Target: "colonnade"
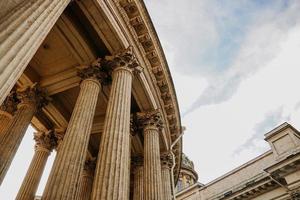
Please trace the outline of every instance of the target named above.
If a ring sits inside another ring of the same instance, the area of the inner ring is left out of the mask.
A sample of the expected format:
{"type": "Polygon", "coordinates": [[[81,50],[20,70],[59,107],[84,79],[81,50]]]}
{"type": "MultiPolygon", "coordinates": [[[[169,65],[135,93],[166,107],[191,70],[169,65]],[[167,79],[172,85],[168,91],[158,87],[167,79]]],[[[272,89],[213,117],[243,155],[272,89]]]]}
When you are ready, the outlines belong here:
{"type": "MultiPolygon", "coordinates": [[[[159,138],[164,125],[159,110],[138,113],[136,122],[138,129],[144,136],[144,153],[137,158],[131,158],[130,137],[131,93],[133,76],[140,71],[134,56],[130,51],[126,50],[114,56],[107,57],[89,66],[78,69],[78,75],[81,79],[79,94],[66,130],[63,135],[55,130],[34,133],[36,142],[34,156],[16,199],[33,200],[36,191],[48,157],[52,150],[56,148],[57,154],[42,197],[43,200],[63,199],[68,200],[76,199],[81,200],[89,199],[96,200],[130,200],[130,174],[133,173],[133,199],[138,200],[171,200],[170,162],[165,155],[161,155],[159,138]],[[86,160],[87,150],[95,113],[97,101],[103,84],[108,84],[111,79],[110,93],[97,160],[86,160]],[[104,64],[110,72],[103,71],[104,64]],[[112,74],[109,80],[107,74],[112,74]]],[[[0,114],[0,179],[1,183],[25,133],[34,115],[51,100],[38,84],[11,93],[0,114]]]]}

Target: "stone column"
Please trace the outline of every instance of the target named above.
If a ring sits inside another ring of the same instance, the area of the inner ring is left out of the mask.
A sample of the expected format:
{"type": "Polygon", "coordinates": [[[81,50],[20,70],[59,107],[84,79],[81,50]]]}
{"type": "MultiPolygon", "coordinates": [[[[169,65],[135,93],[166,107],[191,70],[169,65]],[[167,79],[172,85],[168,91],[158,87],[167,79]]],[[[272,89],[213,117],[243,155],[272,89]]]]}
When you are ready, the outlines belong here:
{"type": "Polygon", "coordinates": [[[144,183],[143,185],[144,179],[144,175],[143,177],[144,172],[143,161],[143,157],[139,156],[137,156],[132,158],[132,167],[134,176],[134,180],[133,196],[133,200],[144,200],[144,194],[143,196],[144,190],[144,183]]]}
{"type": "Polygon", "coordinates": [[[154,112],[142,113],[138,113],[137,116],[140,125],[143,129],[144,137],[144,196],[145,200],[159,200],[163,199],[162,192],[162,187],[161,166],[160,155],[159,138],[159,134],[162,128],[162,122],[159,111],[152,111],[154,112]]]}
{"type": "Polygon", "coordinates": [[[86,161],[82,172],[80,178],[80,180],[77,191],[77,200],[89,200],[91,195],[93,181],[95,166],[96,164],[95,159],[90,159],[86,161]]]}
{"type": "Polygon", "coordinates": [[[46,95],[44,91],[35,84],[30,87],[25,88],[17,91],[17,95],[21,102],[18,104],[18,108],[13,119],[5,131],[0,141],[0,184],[1,184],[20,144],[27,129],[36,111],[46,104],[48,100],[46,95]]]}
{"type": "Polygon", "coordinates": [[[171,180],[171,170],[172,162],[171,158],[169,154],[166,153],[161,156],[162,174],[162,186],[163,200],[170,200],[172,199],[171,180]]]}
{"type": "Polygon", "coordinates": [[[75,199],[76,191],[81,171],[82,171],[87,151],[92,125],[94,118],[97,101],[101,86],[99,80],[101,77],[101,70],[99,66],[93,65],[78,70],[78,75],[83,79],[80,85],[80,91],[70,120],[62,142],[57,153],[53,166],[46,185],[42,199],[45,200],[52,200],[56,199],[65,200],[75,199]]]}
{"type": "Polygon", "coordinates": [[[49,155],[51,151],[55,148],[57,144],[57,140],[54,135],[55,134],[51,131],[47,131],[49,132],[36,132],[34,135],[34,139],[36,142],[35,149],[35,153],[28,170],[21,186],[17,195],[16,200],[33,200],[35,196],[41,177],[49,155]]]}
{"type": "Polygon", "coordinates": [[[16,96],[16,92],[15,91],[11,91],[11,92],[6,98],[2,105],[0,107],[0,141],[3,136],[4,138],[4,133],[6,129],[10,123],[17,108],[18,101],[16,96]]]}
{"type": "Polygon", "coordinates": [[[108,57],[103,61],[103,65],[108,67],[113,68],[112,83],[106,114],[103,133],[102,133],[97,162],[93,187],[92,195],[91,199],[94,200],[129,200],[130,157],[130,117],[131,95],[133,71],[137,66],[134,56],[131,52],[125,51],[113,57],[108,57]]]}
{"type": "Polygon", "coordinates": [[[2,103],[7,95],[21,75],[31,59],[59,17],[71,0],[26,0],[22,5],[3,17],[0,21],[0,104],[2,103]]]}

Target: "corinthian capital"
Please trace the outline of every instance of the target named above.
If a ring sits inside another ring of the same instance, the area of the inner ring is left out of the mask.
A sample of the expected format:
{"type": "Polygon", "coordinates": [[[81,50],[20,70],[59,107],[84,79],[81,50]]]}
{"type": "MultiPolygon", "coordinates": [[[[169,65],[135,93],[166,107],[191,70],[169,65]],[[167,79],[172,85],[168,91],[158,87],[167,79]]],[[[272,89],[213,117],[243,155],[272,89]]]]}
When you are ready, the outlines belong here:
{"type": "Polygon", "coordinates": [[[160,130],[163,128],[163,122],[161,118],[161,114],[159,110],[153,110],[155,111],[145,112],[140,112],[136,114],[136,118],[137,122],[139,128],[144,129],[147,127],[154,127],[160,130]]]}
{"type": "Polygon", "coordinates": [[[121,68],[119,67],[127,68],[134,72],[140,72],[142,69],[139,65],[137,60],[133,52],[132,47],[128,47],[128,48],[124,50],[119,52],[112,56],[107,56],[101,61],[102,65],[109,68],[115,70],[113,69],[121,68]]]}
{"type": "Polygon", "coordinates": [[[13,115],[14,113],[17,109],[17,105],[19,102],[18,98],[17,97],[16,91],[14,90],[12,90],[0,107],[1,110],[11,114],[13,115]]]}
{"type": "Polygon", "coordinates": [[[36,146],[35,144],[36,149],[41,148],[46,149],[50,151],[56,147],[57,145],[57,139],[54,134],[52,130],[46,132],[42,131],[39,131],[34,133],[34,139],[36,142],[36,146]]]}
{"type": "Polygon", "coordinates": [[[54,131],[54,135],[56,139],[57,143],[56,148],[55,146],[57,152],[59,148],[60,147],[63,140],[66,129],[64,128],[56,128],[54,131]]]}
{"type": "Polygon", "coordinates": [[[171,168],[172,166],[172,158],[170,154],[168,153],[163,153],[161,156],[161,161],[162,167],[166,167],[171,168]]]}
{"type": "Polygon", "coordinates": [[[101,65],[101,58],[96,59],[94,62],[87,66],[81,66],[77,68],[77,73],[78,75],[82,80],[90,78],[98,80],[101,84],[105,84],[111,81],[109,80],[111,79],[107,70],[106,68],[101,65]]]}
{"type": "Polygon", "coordinates": [[[22,105],[27,104],[31,105],[35,105],[37,109],[39,109],[48,104],[48,103],[51,99],[48,95],[45,89],[40,87],[37,83],[27,87],[21,88],[17,90],[17,97],[20,101],[21,106],[22,105]]]}

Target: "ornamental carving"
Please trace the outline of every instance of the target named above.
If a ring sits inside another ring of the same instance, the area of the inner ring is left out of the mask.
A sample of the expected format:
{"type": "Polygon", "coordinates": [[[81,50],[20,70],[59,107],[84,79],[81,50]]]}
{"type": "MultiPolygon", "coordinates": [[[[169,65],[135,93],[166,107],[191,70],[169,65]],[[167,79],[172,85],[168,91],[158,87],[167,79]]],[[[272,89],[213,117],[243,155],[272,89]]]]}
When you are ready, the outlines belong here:
{"type": "MultiPolygon", "coordinates": [[[[133,52],[132,47],[128,47],[128,48],[112,56],[106,56],[103,60],[102,58],[100,62],[103,67],[113,70],[120,67],[123,67],[131,69],[134,72],[141,72],[142,69],[140,68],[137,60],[133,52]]],[[[111,70],[110,72],[112,72],[111,70]]]]}
{"type": "Polygon", "coordinates": [[[65,132],[65,128],[58,128],[54,130],[54,135],[57,141],[57,144],[56,149],[57,151],[62,142],[64,137],[65,132]]]}
{"type": "Polygon", "coordinates": [[[138,127],[136,123],[136,115],[131,114],[130,121],[130,132],[131,136],[134,136],[139,132],[138,127]]]}
{"type": "Polygon", "coordinates": [[[18,89],[17,90],[17,98],[19,99],[20,103],[20,104],[24,104],[35,105],[37,109],[39,109],[47,105],[51,99],[48,95],[47,91],[43,88],[42,88],[36,83],[30,86],[18,89]]]}
{"type": "Polygon", "coordinates": [[[144,129],[146,127],[150,126],[158,128],[160,131],[163,127],[163,122],[161,116],[161,114],[159,110],[153,110],[155,111],[147,112],[140,112],[136,114],[136,118],[137,124],[139,128],[140,129],[144,129]]]}
{"type": "Polygon", "coordinates": [[[171,157],[170,153],[163,153],[161,156],[161,165],[164,166],[169,166],[167,167],[171,168],[173,163],[172,160],[172,155],[171,157]]]}
{"type": "Polygon", "coordinates": [[[49,150],[50,151],[56,147],[57,145],[57,139],[54,134],[52,130],[50,130],[46,132],[40,131],[34,133],[34,139],[36,142],[35,148],[41,147],[49,150]]]}
{"type": "Polygon", "coordinates": [[[83,66],[77,67],[77,75],[82,79],[93,78],[99,80],[99,82],[103,85],[107,85],[111,83],[112,79],[112,74],[113,70],[119,67],[123,67],[128,68],[134,72],[134,73],[138,73],[142,71],[142,70],[139,66],[137,61],[133,53],[132,48],[133,47],[130,47],[112,56],[107,56],[104,58],[99,58],[89,65],[87,66],[83,66]]]}
{"type": "Polygon", "coordinates": [[[19,102],[18,97],[17,99],[17,94],[15,90],[12,90],[8,96],[6,98],[0,107],[1,110],[11,114],[13,115],[17,109],[17,105],[19,102]]]}
{"type": "Polygon", "coordinates": [[[102,84],[105,85],[111,82],[111,77],[109,74],[109,70],[101,65],[101,58],[98,58],[97,60],[92,63],[88,66],[83,66],[77,67],[77,74],[82,80],[90,78],[93,78],[97,80],[102,84]]]}

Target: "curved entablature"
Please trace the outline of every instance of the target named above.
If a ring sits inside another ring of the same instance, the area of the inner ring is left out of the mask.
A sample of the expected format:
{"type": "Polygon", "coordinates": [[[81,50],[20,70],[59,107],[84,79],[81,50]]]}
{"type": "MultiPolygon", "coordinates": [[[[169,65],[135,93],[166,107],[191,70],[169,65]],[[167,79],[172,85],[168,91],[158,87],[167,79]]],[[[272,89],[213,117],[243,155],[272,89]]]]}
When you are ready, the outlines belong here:
{"type": "MultiPolygon", "coordinates": [[[[175,141],[182,131],[179,111],[178,104],[175,91],[174,86],[169,69],[168,65],[156,32],[146,8],[144,3],[142,1],[128,0],[121,0],[119,1],[115,1],[117,6],[123,17],[133,28],[135,37],[137,41],[140,45],[145,53],[151,67],[152,68],[148,70],[153,74],[152,78],[158,89],[158,93],[161,98],[161,102],[160,102],[166,121],[166,126],[171,137],[171,143],[175,141]]],[[[174,173],[177,181],[177,177],[178,178],[181,160],[182,143],[181,140],[175,146],[174,150],[176,157],[176,167],[174,173]]]]}

